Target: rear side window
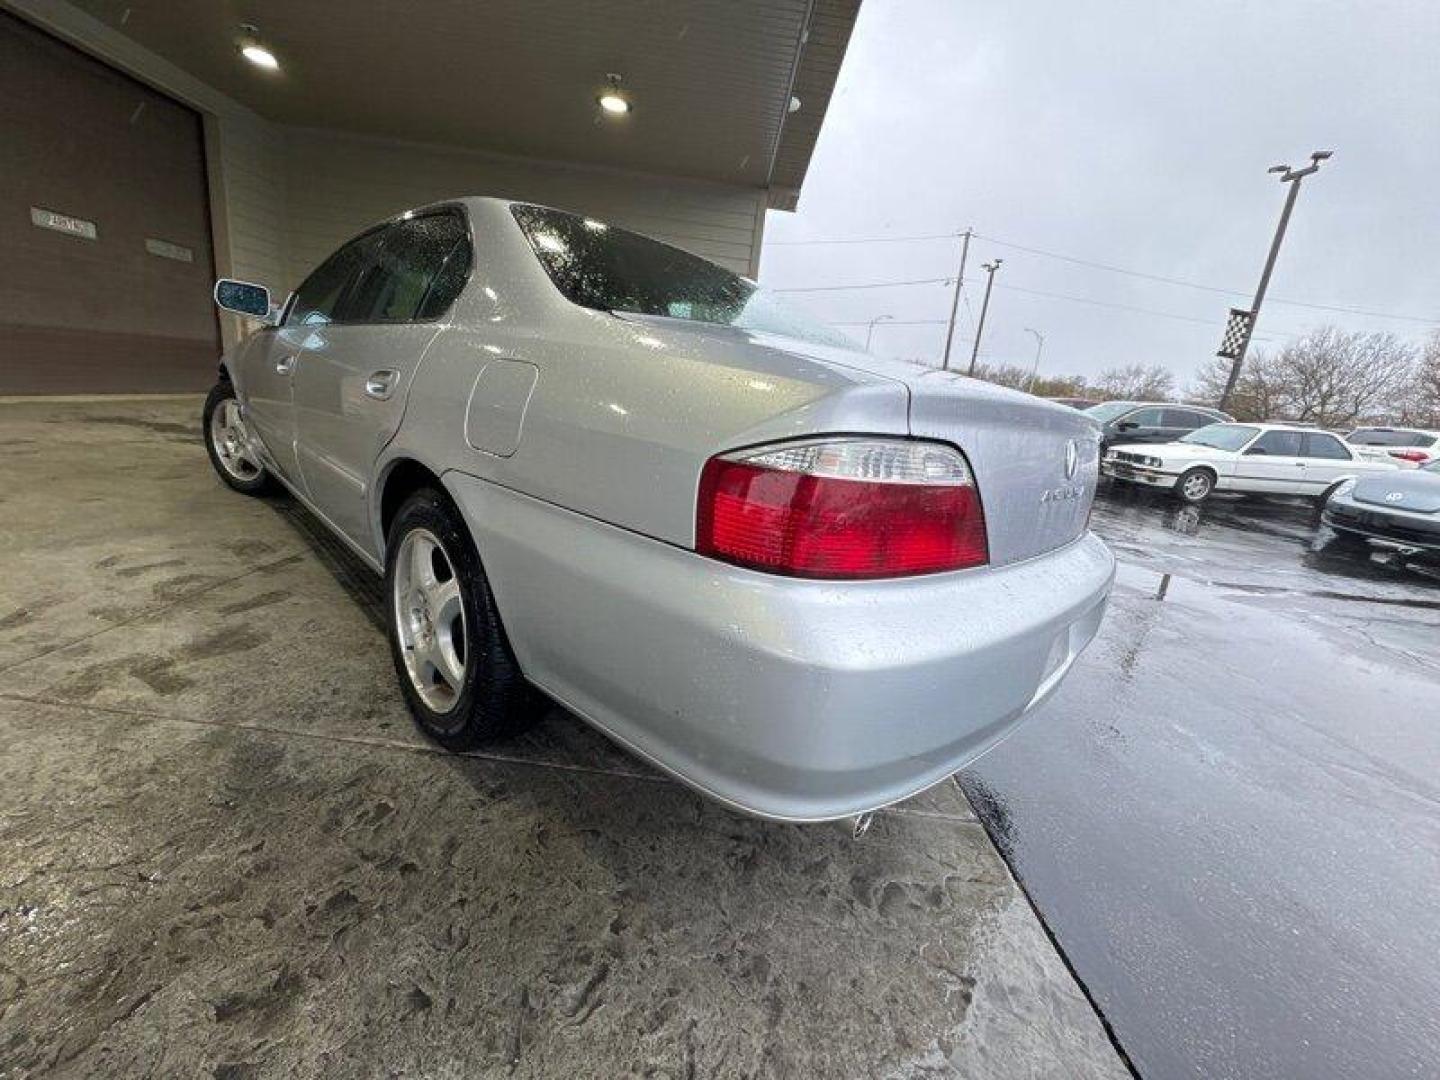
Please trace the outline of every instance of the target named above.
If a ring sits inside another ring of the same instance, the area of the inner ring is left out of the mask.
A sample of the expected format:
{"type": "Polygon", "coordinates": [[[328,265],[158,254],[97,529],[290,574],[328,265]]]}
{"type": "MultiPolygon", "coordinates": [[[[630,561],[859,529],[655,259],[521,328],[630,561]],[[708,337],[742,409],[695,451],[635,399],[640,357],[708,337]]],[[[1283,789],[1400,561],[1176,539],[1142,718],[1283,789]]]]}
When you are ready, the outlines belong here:
{"type": "Polygon", "coordinates": [[[1389,429],[1357,429],[1348,437],[1350,442],[1357,445],[1402,447],[1411,446],[1427,446],[1435,442],[1433,438],[1417,431],[1389,429]]]}
{"type": "Polygon", "coordinates": [[[324,324],[335,321],[338,307],[348,288],[365,265],[376,241],[376,234],[368,234],[346,244],[333,254],[312,273],[299,288],[285,321],[285,326],[324,324]]]}
{"type": "Polygon", "coordinates": [[[1171,428],[1184,428],[1195,429],[1215,422],[1214,418],[1192,410],[1182,409],[1165,409],[1164,414],[1164,426],[1171,428]]]}
{"type": "Polygon", "coordinates": [[[1273,430],[1265,433],[1245,452],[1249,454],[1261,453],[1274,456],[1301,457],[1302,432],[1273,430]]]}
{"type": "MultiPolygon", "coordinates": [[[[443,290],[449,293],[448,299],[438,294],[431,303],[431,294],[452,254],[466,237],[464,221],[455,213],[425,215],[401,221],[387,227],[380,234],[381,240],[371,264],[345,304],[342,313],[343,321],[366,323],[408,322],[424,317],[421,312],[444,312],[459,290],[453,274],[444,281],[443,290]]],[[[468,242],[464,268],[468,272],[468,242]]],[[[461,275],[458,285],[463,286],[464,279],[461,275]]]]}
{"type": "Polygon", "coordinates": [[[1351,454],[1338,439],[1331,435],[1320,433],[1309,433],[1304,438],[1304,447],[1302,456],[1313,458],[1351,460],[1351,454]]]}

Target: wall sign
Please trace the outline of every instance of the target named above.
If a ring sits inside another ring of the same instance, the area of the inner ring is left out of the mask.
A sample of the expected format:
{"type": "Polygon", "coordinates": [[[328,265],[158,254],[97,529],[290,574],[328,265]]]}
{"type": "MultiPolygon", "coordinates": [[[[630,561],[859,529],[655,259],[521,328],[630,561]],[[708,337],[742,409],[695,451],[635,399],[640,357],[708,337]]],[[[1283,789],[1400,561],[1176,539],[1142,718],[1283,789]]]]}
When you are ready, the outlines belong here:
{"type": "Polygon", "coordinates": [[[154,238],[145,238],[145,249],[151,254],[161,257],[187,263],[194,263],[194,253],[191,248],[154,238]]]}
{"type": "Polygon", "coordinates": [[[62,214],[54,211],[32,206],[30,210],[31,221],[34,225],[89,240],[95,240],[99,237],[96,224],[90,221],[62,214]]]}

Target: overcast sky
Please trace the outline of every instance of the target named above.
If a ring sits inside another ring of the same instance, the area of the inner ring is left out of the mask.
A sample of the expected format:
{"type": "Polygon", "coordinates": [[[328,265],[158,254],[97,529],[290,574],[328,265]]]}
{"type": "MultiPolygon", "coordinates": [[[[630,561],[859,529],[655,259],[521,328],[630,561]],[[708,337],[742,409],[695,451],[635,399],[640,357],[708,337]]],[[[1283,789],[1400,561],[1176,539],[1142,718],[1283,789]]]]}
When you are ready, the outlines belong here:
{"type": "MultiPolygon", "coordinates": [[[[1229,306],[1248,306],[1285,193],[1265,169],[1275,163],[1305,164],[1312,149],[1335,149],[1334,158],[1305,183],[1256,336],[1274,341],[1324,322],[1421,338],[1440,314],[1440,0],[1252,0],[1243,3],[1208,0],[1034,0],[985,4],[955,0],[865,0],[796,214],[769,213],[760,280],[781,289],[944,277],[955,272],[959,241],[814,245],[795,241],[944,234],[971,226],[982,236],[1116,267],[1238,291],[1233,297],[1089,268],[976,239],[972,248],[955,355],[967,360],[983,290],[982,262],[1001,256],[981,358],[1029,364],[1034,357],[1033,327],[1045,336],[1043,371],[1088,374],[1131,362],[1165,364],[1183,385],[1216,349],[1229,306]],[[1321,311],[1277,302],[1281,299],[1433,319],[1432,324],[1321,311]],[[1168,313],[1181,319],[1034,295],[1021,288],[1168,313]]],[[[899,324],[899,320],[943,320],[949,312],[947,285],[791,294],[791,301],[830,323],[894,316],[875,331],[876,353],[939,360],[945,326],[899,324]]]]}

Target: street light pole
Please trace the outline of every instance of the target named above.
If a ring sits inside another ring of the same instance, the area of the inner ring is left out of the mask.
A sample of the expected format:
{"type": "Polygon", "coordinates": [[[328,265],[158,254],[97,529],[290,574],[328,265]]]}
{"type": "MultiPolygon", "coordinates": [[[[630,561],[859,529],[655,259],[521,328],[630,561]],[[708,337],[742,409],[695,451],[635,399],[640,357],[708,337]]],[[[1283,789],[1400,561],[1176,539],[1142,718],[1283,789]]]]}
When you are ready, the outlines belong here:
{"type": "Polygon", "coordinates": [[[883,314],[873,318],[869,321],[865,347],[867,352],[869,351],[874,330],[877,323],[887,320],[893,320],[893,316],[887,314],[883,314]]]}
{"type": "Polygon", "coordinates": [[[1004,260],[997,258],[990,263],[982,264],[982,268],[987,272],[987,283],[978,324],[967,375],[973,376],[975,371],[979,351],[995,273],[1004,260]]]}
{"type": "Polygon", "coordinates": [[[1333,155],[1333,151],[1325,150],[1311,153],[1311,165],[1300,169],[1293,169],[1287,165],[1272,166],[1267,172],[1282,174],[1279,179],[1290,186],[1243,333],[1233,356],[1232,367],[1218,406],[1221,411],[1226,411],[1238,383],[1242,368],[1287,228],[1304,178],[1318,171],[1321,163],[1333,155]]]}
{"type": "Polygon", "coordinates": [[[1026,328],[1026,332],[1032,334],[1036,338],[1037,346],[1034,365],[1027,386],[1027,391],[1033,393],[1034,387],[1038,373],[1044,342],[1044,336],[1038,331],[1030,328],[1026,328]]]}
{"type": "Polygon", "coordinates": [[[952,306],[949,318],[945,348],[942,360],[942,370],[948,370],[956,319],[970,243],[974,228],[967,228],[962,235],[962,249],[952,297],[952,306]]]}

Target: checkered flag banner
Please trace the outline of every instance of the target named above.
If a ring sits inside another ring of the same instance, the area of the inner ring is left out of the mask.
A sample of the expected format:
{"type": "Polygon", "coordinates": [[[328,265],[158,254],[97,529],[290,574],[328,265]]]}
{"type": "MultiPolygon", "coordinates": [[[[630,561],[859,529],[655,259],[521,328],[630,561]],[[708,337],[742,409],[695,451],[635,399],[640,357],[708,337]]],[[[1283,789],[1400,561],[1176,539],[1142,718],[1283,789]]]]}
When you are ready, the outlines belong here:
{"type": "Polygon", "coordinates": [[[1254,315],[1251,311],[1231,308],[1229,317],[1221,345],[1216,354],[1220,357],[1230,359],[1236,358],[1244,344],[1254,320],[1254,315]]]}

